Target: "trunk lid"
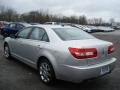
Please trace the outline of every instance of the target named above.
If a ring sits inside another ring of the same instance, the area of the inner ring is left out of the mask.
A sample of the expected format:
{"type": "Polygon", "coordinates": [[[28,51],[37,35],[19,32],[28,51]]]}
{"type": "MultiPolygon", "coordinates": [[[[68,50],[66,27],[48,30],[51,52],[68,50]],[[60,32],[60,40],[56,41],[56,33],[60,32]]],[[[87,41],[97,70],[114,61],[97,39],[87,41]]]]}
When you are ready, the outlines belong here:
{"type": "Polygon", "coordinates": [[[66,41],[69,43],[67,43],[69,46],[69,47],[78,48],[96,48],[97,50],[97,57],[93,58],[89,58],[83,61],[86,61],[88,65],[92,65],[100,63],[105,62],[108,60],[110,60],[108,59],[112,56],[108,54],[108,48],[111,44],[112,46],[112,43],[105,41],[97,39],[88,39],[84,40],[80,40],[66,41]],[[71,46],[69,45],[73,45],[71,46]]]}

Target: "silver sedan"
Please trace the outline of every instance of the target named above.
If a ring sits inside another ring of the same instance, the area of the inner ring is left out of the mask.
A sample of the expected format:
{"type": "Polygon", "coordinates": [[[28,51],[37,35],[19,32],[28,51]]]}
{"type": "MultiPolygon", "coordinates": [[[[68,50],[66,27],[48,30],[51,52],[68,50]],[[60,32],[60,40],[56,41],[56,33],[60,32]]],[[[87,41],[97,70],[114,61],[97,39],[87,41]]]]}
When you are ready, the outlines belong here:
{"type": "Polygon", "coordinates": [[[39,72],[40,77],[43,83],[48,84],[52,84],[58,79],[74,82],[78,83],[84,80],[109,74],[114,68],[116,60],[116,58],[114,58],[112,54],[114,51],[114,47],[113,43],[101,40],[100,40],[85,32],[77,28],[71,27],[71,26],[51,25],[34,25],[36,26],[32,26],[25,28],[19,32],[15,35],[12,35],[4,40],[4,54],[7,59],[8,57],[8,59],[12,57],[16,58],[21,61],[38,70],[39,72]]]}

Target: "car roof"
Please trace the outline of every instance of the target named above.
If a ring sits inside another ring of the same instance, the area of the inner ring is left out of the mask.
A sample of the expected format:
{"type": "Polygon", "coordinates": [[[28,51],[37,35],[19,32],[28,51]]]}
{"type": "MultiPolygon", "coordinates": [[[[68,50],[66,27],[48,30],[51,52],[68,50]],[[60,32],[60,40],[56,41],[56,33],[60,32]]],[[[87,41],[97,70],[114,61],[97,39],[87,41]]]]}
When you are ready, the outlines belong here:
{"type": "Polygon", "coordinates": [[[59,25],[50,25],[38,24],[40,25],[35,25],[33,26],[44,28],[71,28],[72,26],[59,25]]]}
{"type": "Polygon", "coordinates": [[[33,26],[31,24],[20,22],[12,22],[8,24],[20,24],[26,27],[31,26],[33,26]]]}
{"type": "Polygon", "coordinates": [[[18,23],[24,25],[26,27],[31,26],[31,24],[25,23],[18,23]]]}

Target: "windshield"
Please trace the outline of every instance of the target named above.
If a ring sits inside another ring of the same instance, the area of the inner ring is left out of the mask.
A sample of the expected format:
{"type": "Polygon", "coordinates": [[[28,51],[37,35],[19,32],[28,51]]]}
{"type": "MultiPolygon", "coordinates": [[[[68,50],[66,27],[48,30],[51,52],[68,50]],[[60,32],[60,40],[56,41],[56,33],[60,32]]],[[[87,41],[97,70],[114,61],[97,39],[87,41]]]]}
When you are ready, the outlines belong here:
{"type": "Polygon", "coordinates": [[[67,41],[68,40],[80,40],[87,39],[91,39],[96,38],[91,35],[87,33],[80,29],[76,28],[53,28],[54,32],[63,40],[67,41]]]}

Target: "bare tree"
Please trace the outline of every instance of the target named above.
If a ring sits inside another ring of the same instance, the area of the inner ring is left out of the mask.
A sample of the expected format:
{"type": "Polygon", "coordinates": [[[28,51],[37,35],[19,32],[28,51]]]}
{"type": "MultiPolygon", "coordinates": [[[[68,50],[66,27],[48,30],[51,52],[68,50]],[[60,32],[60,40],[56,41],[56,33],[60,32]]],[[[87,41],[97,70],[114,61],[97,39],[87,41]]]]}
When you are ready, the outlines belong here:
{"type": "MultiPolygon", "coordinates": [[[[60,22],[69,23],[84,24],[82,25],[89,24],[101,25],[105,22],[101,19],[103,18],[96,18],[90,19],[88,20],[86,16],[78,16],[80,17],[74,16],[69,17],[65,16],[55,15],[50,14],[48,10],[45,10],[47,11],[40,9],[42,10],[36,11],[31,11],[27,13],[20,14],[15,11],[14,9],[10,8],[6,8],[2,6],[0,6],[0,20],[5,21],[10,21],[8,22],[15,21],[27,22],[32,23],[38,23],[53,22],[60,22]]],[[[110,20],[111,24],[114,20],[112,19],[110,20]]]]}

